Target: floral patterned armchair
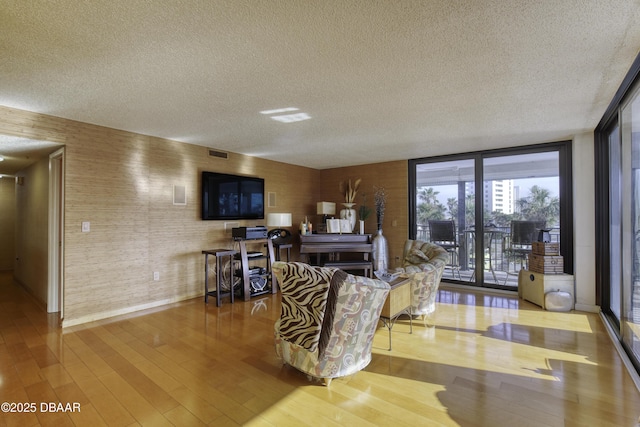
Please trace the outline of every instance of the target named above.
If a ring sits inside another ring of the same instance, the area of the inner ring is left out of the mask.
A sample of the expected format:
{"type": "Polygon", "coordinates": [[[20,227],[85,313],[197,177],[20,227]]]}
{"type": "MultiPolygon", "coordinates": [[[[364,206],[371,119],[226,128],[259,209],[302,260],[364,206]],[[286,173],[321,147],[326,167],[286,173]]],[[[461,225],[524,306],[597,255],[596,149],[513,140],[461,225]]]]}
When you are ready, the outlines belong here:
{"type": "Polygon", "coordinates": [[[371,351],[373,339],[381,312],[390,288],[386,282],[361,276],[354,276],[336,268],[324,267],[315,267],[299,262],[275,262],[272,266],[281,290],[282,300],[281,316],[275,323],[275,343],[276,353],[284,362],[313,377],[323,379],[327,387],[333,378],[351,375],[365,368],[371,360],[371,351]]]}
{"type": "Polygon", "coordinates": [[[443,272],[449,260],[449,254],[445,249],[433,243],[416,240],[406,240],[403,252],[403,267],[396,269],[396,271],[411,279],[412,303],[412,313],[418,315],[429,315],[433,313],[436,307],[435,303],[438,289],[443,272]]]}

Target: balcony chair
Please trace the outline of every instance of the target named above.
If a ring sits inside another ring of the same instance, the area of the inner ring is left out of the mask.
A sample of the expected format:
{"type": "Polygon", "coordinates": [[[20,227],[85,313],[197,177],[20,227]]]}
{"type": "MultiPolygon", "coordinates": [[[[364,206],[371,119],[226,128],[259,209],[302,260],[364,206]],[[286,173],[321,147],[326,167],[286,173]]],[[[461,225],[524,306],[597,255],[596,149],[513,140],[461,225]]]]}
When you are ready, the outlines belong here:
{"type": "Polygon", "coordinates": [[[372,343],[382,309],[390,289],[389,284],[381,280],[352,275],[333,267],[317,267],[297,262],[275,262],[272,267],[281,289],[282,301],[280,318],[274,323],[276,355],[285,363],[305,373],[310,377],[322,379],[328,387],[333,378],[351,375],[365,368],[371,360],[372,343]]]}
{"type": "Polygon", "coordinates": [[[545,227],[545,221],[531,221],[513,220],[511,224],[510,234],[508,238],[505,254],[507,257],[507,278],[505,281],[505,286],[509,275],[516,275],[520,272],[516,268],[516,264],[519,259],[520,263],[520,269],[524,268],[528,270],[528,257],[532,249],[532,242],[536,241],[539,230],[545,227]],[[514,270],[511,270],[511,265],[512,261],[514,266],[514,270]]]}
{"type": "Polygon", "coordinates": [[[457,238],[455,222],[452,220],[429,220],[428,222],[430,233],[430,241],[435,244],[445,249],[449,254],[449,259],[446,266],[452,270],[452,276],[455,280],[455,272],[457,271],[458,275],[458,279],[461,279],[458,252],[459,247],[457,238]]]}

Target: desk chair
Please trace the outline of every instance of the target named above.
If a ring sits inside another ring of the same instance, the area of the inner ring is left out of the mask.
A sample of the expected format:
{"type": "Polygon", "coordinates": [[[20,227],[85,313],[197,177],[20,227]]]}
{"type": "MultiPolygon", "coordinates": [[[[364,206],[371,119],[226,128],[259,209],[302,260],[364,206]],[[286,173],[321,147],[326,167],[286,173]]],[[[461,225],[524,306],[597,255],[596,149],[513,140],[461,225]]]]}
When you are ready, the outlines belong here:
{"type": "Polygon", "coordinates": [[[458,275],[458,279],[461,279],[458,252],[459,245],[458,245],[455,222],[452,220],[429,220],[428,222],[430,233],[430,241],[443,248],[449,253],[449,262],[446,267],[451,268],[453,277],[455,278],[454,272],[457,271],[458,275]]]}

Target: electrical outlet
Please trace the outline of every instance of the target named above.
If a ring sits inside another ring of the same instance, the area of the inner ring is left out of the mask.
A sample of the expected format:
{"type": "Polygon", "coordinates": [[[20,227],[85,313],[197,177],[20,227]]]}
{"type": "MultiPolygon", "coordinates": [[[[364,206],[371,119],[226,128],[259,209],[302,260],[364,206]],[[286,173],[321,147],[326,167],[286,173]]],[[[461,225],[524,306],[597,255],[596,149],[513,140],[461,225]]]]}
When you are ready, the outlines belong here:
{"type": "Polygon", "coordinates": [[[157,272],[153,272],[153,280],[155,281],[159,281],[160,279],[160,273],[156,271],[157,272]]]}

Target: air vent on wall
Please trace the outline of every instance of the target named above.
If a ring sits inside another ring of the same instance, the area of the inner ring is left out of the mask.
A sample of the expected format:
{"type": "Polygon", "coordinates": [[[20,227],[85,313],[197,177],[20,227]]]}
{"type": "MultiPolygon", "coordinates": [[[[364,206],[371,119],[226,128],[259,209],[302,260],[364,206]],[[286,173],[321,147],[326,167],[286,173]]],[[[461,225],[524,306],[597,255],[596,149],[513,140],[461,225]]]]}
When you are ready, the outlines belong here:
{"type": "Polygon", "coordinates": [[[209,149],[208,152],[210,157],[214,157],[224,159],[228,159],[228,153],[226,152],[221,151],[212,149],[209,149]]]}

